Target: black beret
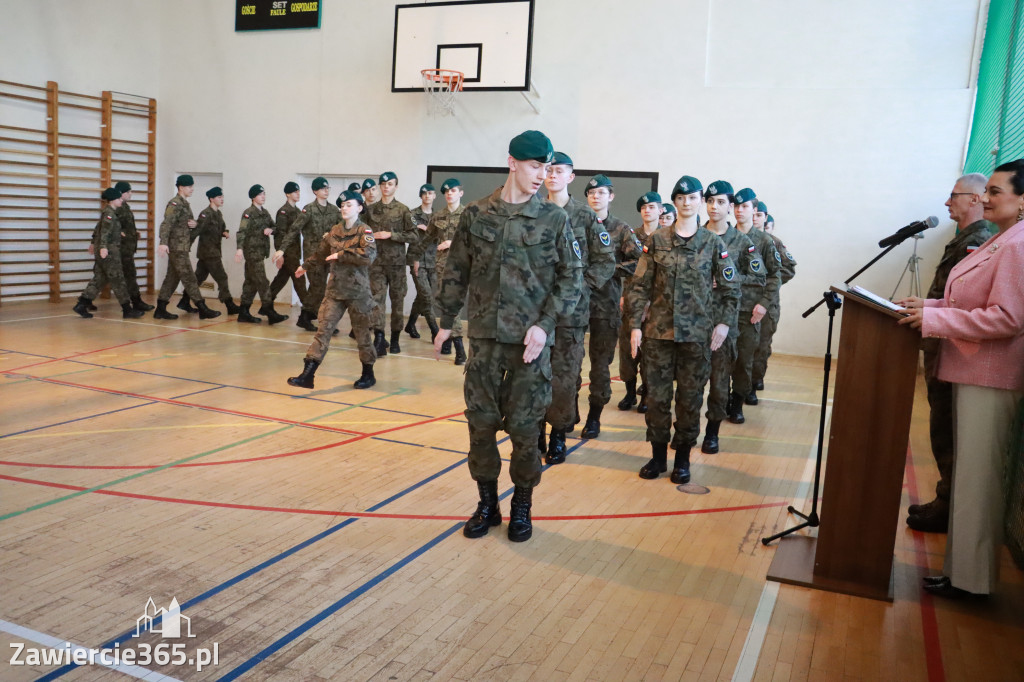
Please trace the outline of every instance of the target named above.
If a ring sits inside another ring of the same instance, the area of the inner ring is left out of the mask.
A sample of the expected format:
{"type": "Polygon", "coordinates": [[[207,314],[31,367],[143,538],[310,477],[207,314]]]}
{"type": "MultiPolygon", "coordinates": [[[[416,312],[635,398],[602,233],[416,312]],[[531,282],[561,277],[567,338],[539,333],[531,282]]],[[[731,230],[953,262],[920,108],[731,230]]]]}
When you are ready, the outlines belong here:
{"type": "Polygon", "coordinates": [[[114,186],[114,188],[123,194],[123,193],[132,191],[132,187],[128,182],[124,181],[118,181],[114,186]]]}
{"type": "Polygon", "coordinates": [[[206,191],[206,196],[210,199],[217,198],[215,197],[223,196],[223,190],[218,186],[216,186],[206,191]]]}
{"type": "Polygon", "coordinates": [[[180,187],[183,186],[192,186],[195,184],[192,176],[188,174],[182,174],[177,177],[176,182],[176,186],[180,187]]]}
{"type": "Polygon", "coordinates": [[[249,198],[252,199],[266,191],[261,185],[257,184],[250,187],[248,194],[249,198]]]}
{"type": "Polygon", "coordinates": [[[109,202],[121,198],[122,195],[120,191],[113,187],[105,189],[102,193],[102,199],[109,202]]]}
{"type": "Polygon", "coordinates": [[[299,185],[293,181],[290,181],[285,184],[283,191],[286,195],[300,190],[299,185]]]}

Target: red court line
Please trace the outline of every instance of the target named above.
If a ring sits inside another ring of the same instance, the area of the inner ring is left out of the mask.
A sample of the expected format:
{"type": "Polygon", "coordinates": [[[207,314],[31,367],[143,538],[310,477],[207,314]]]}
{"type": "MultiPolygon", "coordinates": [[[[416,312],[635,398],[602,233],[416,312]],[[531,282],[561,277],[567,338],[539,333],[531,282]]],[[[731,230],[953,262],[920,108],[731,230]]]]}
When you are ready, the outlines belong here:
{"type": "MultiPolygon", "coordinates": [[[[91,493],[125,498],[152,501],[208,507],[256,511],[341,517],[397,519],[410,520],[431,520],[460,521],[467,518],[465,514],[457,515],[439,515],[405,514],[277,507],[241,504],[156,496],[109,490],[95,490],[91,493]]],[[[616,514],[584,515],[573,516],[569,515],[549,516],[536,515],[531,517],[536,521],[608,520],[664,517],[753,510],[784,506],[790,502],[773,502],[761,504],[689,510],[616,514]]],[[[86,487],[4,475],[0,474],[0,480],[57,488],[79,492],[89,489],[86,487]]]]}

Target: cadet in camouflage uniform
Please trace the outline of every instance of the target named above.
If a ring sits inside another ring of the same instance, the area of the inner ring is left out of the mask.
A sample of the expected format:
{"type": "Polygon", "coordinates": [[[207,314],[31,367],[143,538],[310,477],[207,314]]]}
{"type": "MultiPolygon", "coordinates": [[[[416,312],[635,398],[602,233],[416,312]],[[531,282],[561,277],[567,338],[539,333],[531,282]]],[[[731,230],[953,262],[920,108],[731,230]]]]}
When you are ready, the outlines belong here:
{"type": "MultiPolygon", "coordinates": [[[[772,300],[766,316],[762,319],[758,345],[752,367],[752,383],[751,398],[745,401],[749,404],[757,404],[756,391],[764,389],[763,381],[767,367],[767,362],[771,354],[771,345],[781,314],[780,298],[777,293],[772,300]]],[[[754,216],[754,228],[763,230],[771,239],[780,257],[780,287],[792,279],[795,274],[796,261],[780,239],[765,228],[768,215],[765,203],[759,200],[754,216]]]]}
{"type": "Polygon", "coordinates": [[[651,443],[652,459],[638,472],[641,478],[654,479],[667,470],[667,449],[670,444],[673,389],[675,383],[675,433],[671,440],[675,456],[670,480],[677,485],[690,481],[690,450],[696,444],[704,389],[709,379],[711,354],[728,338],[730,321],[735,320],[740,297],[738,274],[722,240],[712,232],[698,228],[694,221],[676,221],[673,228],[656,231],[638,265],[627,296],[631,313],[631,350],[635,356],[643,342],[648,387],[647,440],[651,443]],[[643,322],[644,307],[649,303],[647,321],[643,322]]]}
{"type": "MultiPolygon", "coordinates": [[[[552,399],[546,414],[546,422],[551,425],[550,443],[546,449],[545,461],[552,465],[564,462],[567,454],[565,438],[567,432],[574,425],[577,412],[577,395],[585,349],[585,334],[589,322],[591,291],[601,289],[614,274],[616,262],[610,236],[599,223],[596,214],[585,204],[569,196],[568,187],[575,177],[572,159],[562,152],[556,152],[544,183],[548,191],[548,201],[565,210],[582,257],[584,286],[582,286],[580,299],[571,315],[557,319],[554,342],[551,352],[552,382],[552,399]]],[[[544,453],[544,422],[541,422],[538,444],[544,453]]]]}
{"type": "Polygon", "coordinates": [[[120,247],[121,243],[121,227],[116,211],[122,205],[122,195],[115,187],[105,189],[101,197],[109,203],[103,210],[93,233],[94,274],[72,310],[84,318],[94,317],[89,311],[89,306],[105,285],[109,283],[112,290],[121,306],[124,318],[129,319],[143,317],[143,312],[135,309],[128,294],[121,263],[120,247]]]}
{"type": "Polygon", "coordinates": [[[379,188],[382,196],[381,200],[368,206],[365,221],[373,229],[377,247],[377,257],[370,269],[370,280],[376,307],[372,317],[375,334],[375,348],[379,356],[385,355],[389,349],[392,354],[401,352],[399,340],[404,324],[403,306],[407,291],[406,254],[406,243],[419,239],[419,233],[414,224],[408,207],[394,197],[399,182],[395,173],[388,171],[379,176],[379,188]],[[384,327],[385,308],[388,297],[391,303],[390,328],[390,347],[385,346],[384,327]]]}
{"type": "MultiPolygon", "coordinates": [[[[458,227],[464,208],[461,204],[463,193],[461,182],[455,178],[449,178],[441,186],[441,191],[446,203],[444,207],[435,213],[429,222],[426,237],[427,241],[435,246],[436,254],[436,275],[434,293],[434,315],[439,318],[443,314],[437,302],[441,282],[444,278],[445,268],[454,236],[458,227]]],[[[463,324],[461,311],[455,315],[450,336],[441,346],[440,355],[450,355],[453,343],[456,350],[454,365],[464,365],[467,358],[463,343],[463,324]]]]}
{"type": "Polygon", "coordinates": [[[583,439],[596,438],[600,432],[600,419],[603,408],[611,398],[610,368],[618,342],[621,319],[620,301],[622,296],[622,280],[632,275],[638,259],[642,252],[642,246],[630,226],[609,213],[609,203],[614,200],[613,186],[609,178],[599,174],[588,182],[585,193],[589,205],[603,224],[604,231],[608,233],[615,252],[617,264],[616,273],[599,289],[592,292],[589,327],[590,331],[589,350],[591,368],[590,373],[589,412],[581,435],[583,439]]]}
{"type": "Polygon", "coordinates": [[[141,292],[138,284],[135,257],[138,245],[138,232],[133,212],[129,204],[132,196],[132,189],[130,183],[123,181],[118,181],[113,188],[121,192],[123,204],[115,210],[121,226],[121,243],[120,247],[122,267],[127,291],[135,309],[142,312],[153,310],[154,306],[145,303],[141,297],[141,292]]]}
{"type": "Polygon", "coordinates": [[[266,315],[270,325],[286,320],[287,316],[276,313],[270,293],[270,284],[266,274],[264,261],[270,256],[270,238],[274,227],[273,218],[267,210],[263,208],[266,198],[265,189],[260,185],[253,185],[247,192],[253,204],[244,211],[236,237],[236,262],[244,262],[244,278],[238,322],[261,323],[262,319],[252,315],[249,310],[258,292],[261,300],[260,314],[266,315]]]}
{"type": "Polygon", "coordinates": [[[377,202],[381,199],[381,193],[376,181],[372,178],[366,178],[361,185],[361,192],[367,207],[377,202]]]}
{"type": "Polygon", "coordinates": [[[326,355],[332,334],[347,309],[358,345],[362,374],[354,384],[355,389],[367,389],[376,383],[372,367],[376,357],[371,340],[369,315],[373,307],[369,279],[369,267],[377,254],[371,229],[358,218],[364,207],[364,199],[358,191],[346,190],[338,199],[342,222],[336,225],[323,238],[318,248],[295,273],[300,278],[306,266],[316,262],[330,270],[326,293],[319,312],[320,326],[306,353],[303,372],[298,376],[287,379],[290,385],[312,389],[316,370],[326,355]]]}
{"type": "MultiPolygon", "coordinates": [[[[638,369],[641,377],[645,376],[642,360],[642,347],[634,357],[631,351],[631,314],[625,293],[628,289],[632,277],[625,277],[623,284],[622,324],[619,337],[619,376],[626,386],[626,396],[617,404],[619,410],[628,410],[637,404],[637,383],[638,369]]],[[[642,252],[647,252],[652,236],[661,226],[661,219],[664,215],[661,196],[654,191],[643,194],[637,201],[637,210],[641,214],[642,226],[635,233],[641,244],[642,252]]],[[[646,387],[646,379],[639,393],[643,396],[638,411],[644,414],[647,410],[646,387]]],[[[675,216],[674,209],[671,215],[675,216]]]]}
{"type": "MultiPolygon", "coordinates": [[[[288,234],[284,235],[273,257],[275,264],[280,268],[284,262],[284,254],[298,244],[301,235],[303,256],[306,260],[317,249],[323,237],[332,227],[340,222],[340,212],[336,205],[329,202],[330,185],[324,177],[316,177],[311,186],[315,196],[315,200],[306,205],[290,226],[288,234]]],[[[306,269],[306,275],[309,285],[302,307],[306,324],[299,326],[310,331],[315,331],[316,327],[312,323],[316,316],[324,296],[327,276],[327,269],[313,262],[312,267],[306,269]]]]}
{"type": "Polygon", "coordinates": [[[194,190],[194,181],[191,175],[179,175],[176,181],[177,194],[168,203],[165,209],[164,219],[160,227],[160,241],[159,252],[168,256],[167,271],[159,292],[154,319],[177,319],[178,315],[167,312],[166,307],[179,282],[183,285],[187,297],[191,298],[199,312],[201,319],[210,319],[219,316],[220,312],[209,308],[202,297],[189,256],[191,245],[191,232],[197,225],[188,201],[194,190]]]}
{"type": "Polygon", "coordinates": [[[436,198],[436,189],[429,183],[421,186],[419,192],[421,204],[411,211],[413,222],[418,231],[417,238],[409,243],[406,261],[413,279],[416,291],[416,295],[405,330],[411,338],[418,339],[420,335],[415,326],[416,321],[421,314],[426,320],[431,331],[431,340],[436,336],[437,327],[433,314],[433,289],[435,285],[436,251],[436,244],[428,241],[426,232],[432,213],[433,202],[436,198]]]}
{"type": "Polygon", "coordinates": [[[470,361],[466,369],[464,393],[470,438],[469,468],[481,498],[476,511],[462,529],[465,537],[480,537],[501,523],[497,485],[501,464],[497,443],[497,431],[508,431],[512,445],[510,472],[514,485],[508,535],[515,543],[532,537],[531,505],[533,488],[540,483],[542,465],[537,444],[540,422],[551,400],[551,371],[550,352],[557,319],[571,316],[582,288],[582,261],[564,210],[536,196],[554,154],[550,140],[538,131],[527,131],[512,139],[509,146],[509,175],[504,185],[488,197],[467,206],[460,219],[445,268],[438,304],[443,314],[434,349],[438,354],[464,304],[472,321],[470,361]]]}
{"type": "Polygon", "coordinates": [[[192,232],[192,240],[198,239],[196,274],[197,282],[201,285],[211,274],[218,287],[218,299],[225,304],[228,315],[237,315],[241,309],[234,303],[230,290],[227,274],[223,265],[221,243],[230,236],[221,211],[224,201],[223,193],[220,187],[213,187],[205,193],[210,202],[209,206],[200,212],[197,222],[197,226],[192,232]]]}
{"type": "MultiPolygon", "coordinates": [[[[270,285],[270,299],[274,301],[290,280],[300,301],[304,300],[307,292],[305,278],[292,276],[301,263],[301,247],[298,239],[290,240],[288,252],[281,251],[283,258],[282,264],[270,285]]],[[[281,249],[285,235],[295,230],[295,222],[302,211],[296,206],[301,194],[298,183],[289,180],[283,188],[286,199],[285,203],[279,208],[275,216],[274,241],[275,252],[281,249]]],[[[315,331],[316,327],[312,325],[312,318],[302,311],[295,325],[310,331],[315,331]]]]}

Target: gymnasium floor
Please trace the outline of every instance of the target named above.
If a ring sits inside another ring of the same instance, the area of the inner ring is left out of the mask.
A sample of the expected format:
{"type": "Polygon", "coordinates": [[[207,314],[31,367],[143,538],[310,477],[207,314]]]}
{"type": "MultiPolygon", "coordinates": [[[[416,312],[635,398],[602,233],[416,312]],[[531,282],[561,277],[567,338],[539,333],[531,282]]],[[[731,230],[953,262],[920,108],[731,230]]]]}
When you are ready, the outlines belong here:
{"type": "MultiPolygon", "coordinates": [[[[821,379],[820,359],[773,356],[761,405],[746,408],[747,425],[723,425],[722,454],[693,456],[694,482],[710,489],[706,495],[681,492],[665,478],[645,482],[635,475],[648,456],[642,415],[608,406],[597,441],[571,440],[568,462],[547,470],[535,496],[533,540],[510,544],[503,525],[478,541],[463,538],[459,527],[475,506],[476,490],[466,471],[461,369],[434,361],[429,339],[402,339],[403,353],[377,362],[378,385],[364,392],[350,388],[360,369],[346,321],[310,392],[288,387],[284,378],[298,373],[309,336],[288,321],[275,327],[239,325],[233,318],[123,321],[114,301],[103,301],[95,320],[78,319],[67,300],[57,306],[43,302],[4,304],[0,311],[0,359],[3,417],[0,433],[0,612],[0,680],[36,679],[479,680],[1019,680],[1024,679],[1024,578],[1005,556],[1000,597],[981,603],[944,602],[920,593],[919,578],[940,570],[945,536],[922,536],[900,526],[896,546],[895,601],[891,604],[765,582],[773,552],[758,539],[793,524],[785,505],[808,506],[821,379]],[[216,648],[217,665],[60,666],[54,662],[12,666],[13,644],[61,652],[71,646],[157,652],[158,645],[183,642],[186,659],[216,648]],[[158,608],[180,603],[182,639],[134,633],[151,597],[158,608]]],[[[918,385],[903,504],[930,499],[935,477],[928,446],[923,380],[918,385]]],[[[504,471],[500,490],[512,490],[504,471]]],[[[615,382],[613,404],[624,390],[615,382]]]]}

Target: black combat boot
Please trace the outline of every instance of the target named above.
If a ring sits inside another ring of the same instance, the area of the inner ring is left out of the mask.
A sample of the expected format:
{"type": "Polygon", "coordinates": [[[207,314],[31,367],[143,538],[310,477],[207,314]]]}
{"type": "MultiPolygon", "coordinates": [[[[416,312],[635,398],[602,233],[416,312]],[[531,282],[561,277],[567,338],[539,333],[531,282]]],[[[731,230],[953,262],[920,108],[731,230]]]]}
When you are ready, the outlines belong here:
{"type": "Polygon", "coordinates": [[[758,405],[758,398],[756,392],[753,388],[744,399],[745,404],[748,405],[754,406],[758,405]]]}
{"type": "Polygon", "coordinates": [[[502,521],[498,500],[497,481],[477,482],[480,500],[474,514],[468,519],[463,528],[463,535],[468,538],[478,538],[486,535],[491,527],[500,525],[502,521]]]}
{"type": "Polygon", "coordinates": [[[142,300],[140,296],[137,295],[131,299],[134,309],[142,312],[146,312],[154,309],[154,306],[151,305],[142,300]]]}
{"type": "Polygon", "coordinates": [[[763,379],[759,379],[753,382],[753,389],[756,391],[764,391],[764,386],[763,379]]]}
{"type": "Polygon", "coordinates": [[[584,427],[580,435],[584,439],[590,439],[597,438],[600,433],[600,420],[603,409],[603,406],[597,405],[591,405],[587,417],[584,427]]]}
{"type": "Polygon", "coordinates": [[[288,378],[287,383],[292,386],[300,387],[310,389],[314,389],[314,375],[320,363],[316,360],[304,359],[304,368],[302,372],[299,376],[288,378]]]}
{"type": "Polygon", "coordinates": [[[204,299],[199,299],[195,302],[197,311],[198,310],[200,319],[212,319],[221,316],[221,311],[214,310],[208,307],[204,299]]]}
{"type": "Polygon", "coordinates": [[[241,310],[240,306],[234,303],[233,299],[227,299],[223,301],[226,308],[227,315],[237,315],[241,310]]]}
{"type": "Polygon", "coordinates": [[[364,363],[362,365],[362,374],[360,378],[354,382],[354,388],[359,389],[366,389],[376,384],[376,381],[373,370],[373,365],[364,363]]]}
{"type": "Polygon", "coordinates": [[[706,427],[704,439],[701,446],[701,451],[706,454],[717,454],[719,451],[719,432],[721,420],[709,420],[706,427]]]}
{"type": "Polygon", "coordinates": [[[637,404],[636,389],[637,383],[635,379],[633,380],[624,381],[626,388],[626,395],[617,405],[618,409],[624,411],[629,410],[637,404]]]}
{"type": "Polygon", "coordinates": [[[262,322],[262,318],[257,317],[252,315],[249,310],[250,306],[245,304],[241,304],[237,319],[238,322],[251,323],[258,324],[262,322]]]}
{"type": "Polygon", "coordinates": [[[742,410],[744,402],[744,397],[738,393],[731,391],[729,404],[727,408],[728,416],[729,421],[734,424],[742,424],[746,421],[742,410]]]}
{"type": "Polygon", "coordinates": [[[522,542],[528,540],[532,535],[531,507],[532,503],[532,488],[524,488],[516,485],[513,493],[508,530],[508,537],[511,542],[522,542]]]}
{"type": "Polygon", "coordinates": [[[356,335],[355,334],[354,329],[350,329],[349,334],[348,332],[348,337],[354,340],[356,339],[356,335]]]}
{"type": "Polygon", "coordinates": [[[385,357],[387,354],[388,348],[388,344],[384,334],[382,331],[374,330],[374,339],[373,343],[376,354],[378,358],[385,357]]]}
{"type": "Polygon", "coordinates": [[[545,458],[546,463],[550,465],[556,465],[564,462],[567,454],[565,435],[564,429],[559,429],[552,427],[550,434],[548,448],[545,458]]]}
{"type": "Polygon", "coordinates": [[[425,317],[428,327],[431,333],[431,342],[433,342],[439,330],[438,324],[435,320],[431,314],[425,317]]]}
{"type": "Polygon", "coordinates": [[[91,300],[86,307],[88,311],[93,312],[98,311],[98,308],[91,300]]]}
{"type": "Polygon", "coordinates": [[[565,430],[566,434],[570,434],[574,431],[576,426],[580,421],[580,416],[578,402],[578,393],[576,399],[574,406],[574,420],[572,424],[565,430]]]}
{"type": "Polygon", "coordinates": [[[395,354],[401,353],[400,340],[401,331],[392,331],[390,340],[389,351],[390,353],[395,354]]]}
{"type": "Polygon", "coordinates": [[[197,312],[196,308],[192,307],[190,300],[187,294],[183,294],[176,306],[179,309],[185,312],[192,313],[197,312]]]}
{"type": "Polygon", "coordinates": [[[89,306],[93,302],[81,295],[72,310],[84,318],[88,319],[94,317],[89,311],[89,306]]]}
{"type": "Polygon", "coordinates": [[[441,355],[450,355],[452,347],[452,340],[449,336],[449,339],[445,340],[442,344],[440,352],[441,355]]]}
{"type": "Polygon", "coordinates": [[[295,325],[307,331],[316,332],[317,328],[312,322],[310,315],[304,310],[300,312],[295,325]]]}
{"type": "Polygon", "coordinates": [[[541,455],[545,455],[547,451],[547,441],[546,437],[547,431],[547,424],[545,420],[541,420],[539,425],[538,448],[541,455]]]}
{"type": "Polygon", "coordinates": [[[637,412],[643,414],[647,413],[648,409],[648,397],[646,389],[646,386],[641,386],[641,390],[638,390],[638,394],[641,396],[638,405],[636,409],[637,412]]]}
{"type": "Polygon", "coordinates": [[[131,303],[126,303],[122,305],[123,319],[137,319],[143,317],[144,313],[134,308],[131,303]]]}
{"type": "Polygon", "coordinates": [[[178,319],[178,315],[168,312],[166,308],[169,302],[170,301],[160,300],[158,298],[156,309],[153,315],[154,319],[158,319],[173,320],[178,319]]]}
{"type": "Polygon", "coordinates": [[[667,471],[667,443],[659,443],[651,442],[652,455],[652,459],[640,469],[639,476],[644,479],[654,479],[658,478],[660,474],[667,471]]]}
{"type": "Polygon", "coordinates": [[[412,339],[419,339],[420,335],[415,326],[416,321],[419,317],[419,313],[413,312],[410,315],[404,330],[412,339]]]}
{"type": "Polygon", "coordinates": [[[685,446],[676,450],[673,468],[670,478],[671,482],[675,484],[684,484],[689,482],[691,478],[690,473],[690,446],[685,446]]]}
{"type": "Polygon", "coordinates": [[[258,312],[260,314],[266,315],[268,320],[268,324],[272,325],[288,319],[288,316],[277,313],[272,302],[266,303],[261,301],[262,305],[258,312]]]}
{"type": "Polygon", "coordinates": [[[467,360],[462,337],[456,337],[452,342],[455,350],[454,365],[458,366],[465,365],[467,360]]]}

